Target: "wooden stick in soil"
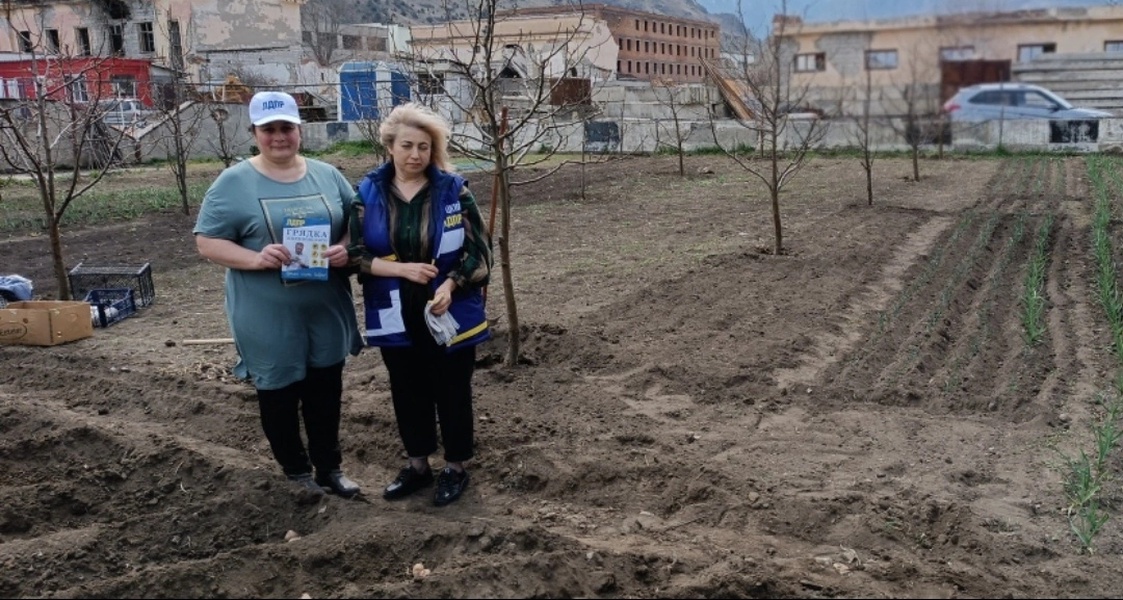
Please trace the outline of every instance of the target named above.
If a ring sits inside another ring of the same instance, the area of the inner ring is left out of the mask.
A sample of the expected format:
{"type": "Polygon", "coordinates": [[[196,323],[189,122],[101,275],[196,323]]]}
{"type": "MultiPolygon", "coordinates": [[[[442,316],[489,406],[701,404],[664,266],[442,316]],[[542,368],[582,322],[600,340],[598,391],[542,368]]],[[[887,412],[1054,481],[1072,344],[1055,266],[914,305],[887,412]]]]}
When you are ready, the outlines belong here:
{"type": "Polygon", "coordinates": [[[230,344],[234,342],[233,338],[211,338],[207,339],[186,339],[182,341],[182,345],[207,345],[230,344]]]}

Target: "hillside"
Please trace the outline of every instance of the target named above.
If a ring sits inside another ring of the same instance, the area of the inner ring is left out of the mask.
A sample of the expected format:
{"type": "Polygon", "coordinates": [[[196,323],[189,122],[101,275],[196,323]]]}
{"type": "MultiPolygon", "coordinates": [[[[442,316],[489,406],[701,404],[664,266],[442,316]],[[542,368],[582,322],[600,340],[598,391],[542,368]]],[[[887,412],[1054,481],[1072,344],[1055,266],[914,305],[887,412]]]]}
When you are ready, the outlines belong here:
{"type": "MultiPolygon", "coordinates": [[[[453,0],[359,0],[351,17],[354,22],[377,22],[403,24],[413,24],[434,23],[446,20],[449,13],[455,18],[466,18],[470,7],[477,6],[473,3],[453,0]]],[[[694,0],[603,0],[605,4],[672,16],[717,21],[715,17],[694,0]]],[[[534,7],[566,4],[565,0],[498,0],[497,8],[503,10],[518,7],[534,7]]]]}

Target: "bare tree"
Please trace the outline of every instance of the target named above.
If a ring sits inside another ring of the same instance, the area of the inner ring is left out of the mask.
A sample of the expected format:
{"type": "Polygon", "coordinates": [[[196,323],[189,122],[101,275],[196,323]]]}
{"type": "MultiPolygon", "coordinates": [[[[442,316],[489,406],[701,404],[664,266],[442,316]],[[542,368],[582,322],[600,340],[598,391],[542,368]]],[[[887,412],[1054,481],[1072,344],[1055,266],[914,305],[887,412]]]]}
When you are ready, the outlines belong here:
{"type": "MultiPolygon", "coordinates": [[[[860,112],[850,118],[854,127],[851,136],[860,153],[860,162],[865,174],[866,181],[867,203],[872,206],[874,197],[873,193],[872,172],[875,155],[872,148],[873,144],[872,136],[875,125],[875,120],[871,113],[874,94],[874,89],[872,81],[872,71],[865,69],[860,94],[860,112]]],[[[839,102],[839,106],[849,106],[848,102],[844,99],[839,102]]],[[[843,86],[844,91],[847,86],[843,86]]]]}
{"type": "Polygon", "coordinates": [[[334,51],[338,48],[339,33],[345,15],[354,10],[354,3],[348,0],[308,0],[300,9],[302,36],[305,43],[310,49],[317,62],[322,66],[330,66],[334,51]]]}
{"type": "Polygon", "coordinates": [[[378,119],[365,118],[355,122],[355,124],[363,137],[371,146],[372,151],[377,158],[379,163],[384,162],[388,159],[388,154],[386,149],[382,143],[379,131],[381,123],[378,119]]]}
{"type": "MultiPolygon", "coordinates": [[[[188,165],[199,141],[211,112],[197,92],[196,88],[187,81],[188,74],[182,70],[175,70],[171,78],[152,82],[149,97],[153,99],[159,128],[155,144],[164,151],[168,166],[174,177],[181,200],[183,214],[190,215],[190,202],[187,179],[188,165]]],[[[172,57],[172,64],[182,64],[182,60],[172,57]]]]}
{"type": "Polygon", "coordinates": [[[161,129],[156,134],[155,144],[162,149],[174,178],[181,198],[182,210],[185,215],[190,215],[190,201],[187,182],[188,166],[203,133],[206,120],[211,117],[211,112],[205,102],[200,101],[195,89],[186,82],[184,74],[177,74],[172,80],[154,83],[151,95],[155,102],[157,117],[155,125],[161,129]]]}
{"type": "Polygon", "coordinates": [[[687,90],[681,86],[676,86],[672,80],[665,80],[654,77],[651,81],[651,88],[659,104],[667,108],[671,115],[673,126],[672,136],[673,148],[677,155],[679,172],[680,177],[685,177],[685,152],[684,143],[691,130],[685,129],[680,114],[684,102],[683,97],[687,90]]]}
{"type": "Polygon", "coordinates": [[[514,290],[510,240],[512,188],[553,175],[558,166],[528,180],[513,180],[515,170],[545,161],[562,146],[581,121],[563,123],[562,115],[570,117],[591,105],[591,78],[606,75],[610,69],[600,69],[594,59],[603,48],[591,44],[610,43],[610,37],[598,38],[597,32],[607,32],[607,25],[595,23],[578,4],[569,15],[554,18],[551,32],[538,31],[533,37],[501,9],[510,5],[502,0],[459,0],[474,18],[465,22],[451,20],[459,11],[447,1],[444,7],[450,22],[426,29],[413,29],[413,43],[418,52],[415,65],[419,76],[442,77],[448,85],[456,84],[442,99],[444,112],[450,109],[468,116],[475,126],[454,135],[452,142],[456,150],[472,158],[491,163],[495,182],[494,199],[499,218],[498,231],[492,232],[498,251],[509,332],[506,364],[514,366],[520,358],[519,320],[514,290]]]}
{"type": "Polygon", "coordinates": [[[225,104],[206,98],[206,108],[208,117],[215,123],[216,138],[207,140],[210,148],[219,159],[223,162],[225,167],[231,166],[238,157],[237,148],[250,143],[252,136],[244,130],[233,128],[229,121],[230,113],[225,104]]]}
{"type": "Polygon", "coordinates": [[[61,239],[60,225],[67,210],[76,200],[100,182],[119,155],[118,148],[126,136],[123,130],[106,124],[103,119],[108,108],[99,101],[109,85],[101,79],[107,59],[94,57],[76,57],[52,55],[50,60],[44,59],[40,42],[32,39],[29,62],[31,73],[22,83],[26,97],[16,102],[0,105],[0,158],[4,168],[27,176],[35,185],[42,202],[59,299],[69,299],[70,290],[61,239]],[[94,167],[92,171],[81,171],[81,167],[94,167]]]}
{"type": "Polygon", "coordinates": [[[919,162],[921,148],[934,142],[941,141],[944,134],[943,121],[940,117],[939,86],[939,77],[934,75],[934,71],[938,71],[939,67],[933,53],[917,48],[908,55],[902,79],[895,81],[894,89],[898,97],[894,99],[898,107],[893,118],[888,120],[895,132],[905,140],[910,149],[913,171],[913,181],[920,181],[919,162]]]}
{"type": "MultiPolygon", "coordinates": [[[[781,2],[779,12],[774,19],[772,33],[758,46],[747,38],[733,51],[737,58],[735,67],[721,70],[719,77],[728,76],[734,81],[725,81],[723,86],[734,92],[744,90],[751,98],[747,104],[748,115],[736,120],[757,138],[762,161],[754,160],[751,151],[740,144],[733,147],[721,141],[712,117],[711,121],[716,145],[743,169],[759,179],[768,189],[772,210],[774,237],[773,251],[776,256],[783,252],[783,232],[780,207],[782,189],[805,164],[809,152],[825,135],[826,125],[818,118],[794,120],[788,114],[795,107],[803,105],[808,95],[809,84],[794,86],[790,77],[794,58],[785,35],[788,22],[786,0],[781,2]]],[[[744,18],[740,0],[738,0],[738,14],[744,18]]],[[[719,71],[710,67],[711,72],[719,71]]]]}

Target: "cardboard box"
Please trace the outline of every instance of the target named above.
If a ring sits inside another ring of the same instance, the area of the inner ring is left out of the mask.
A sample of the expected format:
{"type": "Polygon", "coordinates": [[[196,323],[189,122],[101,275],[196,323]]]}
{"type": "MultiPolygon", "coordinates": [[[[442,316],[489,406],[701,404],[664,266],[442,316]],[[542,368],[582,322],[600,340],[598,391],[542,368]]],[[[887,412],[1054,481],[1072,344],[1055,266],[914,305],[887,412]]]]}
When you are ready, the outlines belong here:
{"type": "Polygon", "coordinates": [[[79,301],[22,301],[10,303],[0,310],[0,344],[15,344],[45,346],[54,345],[91,337],[93,333],[90,305],[79,301]]]}

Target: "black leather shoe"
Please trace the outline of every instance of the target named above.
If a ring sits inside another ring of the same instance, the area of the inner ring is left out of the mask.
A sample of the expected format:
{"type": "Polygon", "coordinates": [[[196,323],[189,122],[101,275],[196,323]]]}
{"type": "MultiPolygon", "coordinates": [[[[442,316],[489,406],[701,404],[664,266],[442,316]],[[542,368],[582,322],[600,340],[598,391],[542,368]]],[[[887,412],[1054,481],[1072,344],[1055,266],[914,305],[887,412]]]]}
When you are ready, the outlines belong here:
{"type": "Polygon", "coordinates": [[[458,499],[467,488],[469,483],[469,476],[466,470],[462,471],[457,471],[450,467],[446,467],[440,473],[437,480],[437,486],[434,498],[434,504],[437,506],[444,506],[458,499]]]}
{"type": "Polygon", "coordinates": [[[360,492],[360,486],[345,476],[339,468],[325,473],[318,472],[314,483],[335,494],[345,498],[349,498],[354,496],[360,492]]]}
{"type": "Polygon", "coordinates": [[[296,484],[305,491],[317,495],[323,495],[327,492],[313,479],[312,473],[301,473],[303,474],[287,475],[288,479],[296,484]]]}
{"type": "Polygon", "coordinates": [[[383,497],[388,500],[400,499],[410,495],[433,482],[434,477],[431,469],[427,469],[423,472],[419,472],[408,466],[400,471],[396,479],[385,488],[383,493],[383,497]]]}

